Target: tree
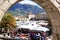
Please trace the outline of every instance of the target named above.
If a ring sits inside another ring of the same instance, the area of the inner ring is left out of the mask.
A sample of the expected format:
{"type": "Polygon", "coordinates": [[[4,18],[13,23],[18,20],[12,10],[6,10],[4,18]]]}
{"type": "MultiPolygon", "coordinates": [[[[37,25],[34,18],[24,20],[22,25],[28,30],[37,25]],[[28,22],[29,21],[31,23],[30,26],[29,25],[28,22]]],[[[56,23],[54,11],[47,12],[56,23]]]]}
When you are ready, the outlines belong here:
{"type": "Polygon", "coordinates": [[[6,13],[3,17],[0,23],[0,27],[13,29],[14,28],[15,28],[16,21],[12,15],[10,14],[12,13],[6,13]]]}

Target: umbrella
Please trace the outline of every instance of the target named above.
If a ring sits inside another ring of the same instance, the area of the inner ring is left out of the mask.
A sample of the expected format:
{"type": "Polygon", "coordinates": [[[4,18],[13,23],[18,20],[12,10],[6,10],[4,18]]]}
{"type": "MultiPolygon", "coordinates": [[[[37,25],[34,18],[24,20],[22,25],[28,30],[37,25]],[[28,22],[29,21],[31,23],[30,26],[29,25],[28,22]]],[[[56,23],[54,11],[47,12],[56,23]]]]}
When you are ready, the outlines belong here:
{"type": "Polygon", "coordinates": [[[45,32],[50,30],[49,29],[44,27],[38,27],[37,30],[40,30],[45,32]]]}
{"type": "Polygon", "coordinates": [[[48,25],[48,23],[38,23],[36,24],[44,25],[48,25]]]}
{"type": "Polygon", "coordinates": [[[16,28],[23,28],[27,29],[31,28],[27,25],[21,25],[16,28]]]}
{"type": "Polygon", "coordinates": [[[30,29],[35,28],[40,25],[34,24],[27,24],[29,25],[22,24],[24,25],[20,25],[16,28],[21,28],[30,29]]]}
{"type": "Polygon", "coordinates": [[[42,31],[47,32],[45,31],[49,31],[49,29],[44,27],[36,27],[34,28],[29,29],[31,30],[42,31]]]}

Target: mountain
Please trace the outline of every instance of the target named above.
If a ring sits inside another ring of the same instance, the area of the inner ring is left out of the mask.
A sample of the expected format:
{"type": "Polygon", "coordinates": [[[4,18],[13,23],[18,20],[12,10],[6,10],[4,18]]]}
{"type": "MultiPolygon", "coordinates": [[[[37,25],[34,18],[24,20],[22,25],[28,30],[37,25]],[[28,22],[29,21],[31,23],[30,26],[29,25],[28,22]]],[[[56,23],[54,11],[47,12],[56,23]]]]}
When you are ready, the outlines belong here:
{"type": "Polygon", "coordinates": [[[18,3],[14,5],[7,11],[13,13],[13,15],[22,15],[23,14],[24,15],[29,13],[30,12],[34,14],[36,14],[44,12],[44,9],[40,8],[37,6],[35,6],[27,4],[20,4],[18,3]]]}

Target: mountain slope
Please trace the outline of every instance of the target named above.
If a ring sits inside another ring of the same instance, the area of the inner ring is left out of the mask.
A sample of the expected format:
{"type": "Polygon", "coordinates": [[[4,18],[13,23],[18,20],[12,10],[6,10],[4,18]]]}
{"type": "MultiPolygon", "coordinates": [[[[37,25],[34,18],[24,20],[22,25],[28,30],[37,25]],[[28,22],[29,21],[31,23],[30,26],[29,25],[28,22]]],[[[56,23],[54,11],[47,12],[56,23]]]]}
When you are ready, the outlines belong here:
{"type": "Polygon", "coordinates": [[[45,11],[43,9],[38,7],[39,6],[35,6],[27,4],[20,4],[18,3],[14,5],[7,11],[10,12],[11,12],[15,15],[23,14],[24,15],[30,13],[28,12],[32,12],[34,14],[40,13],[45,11]]]}

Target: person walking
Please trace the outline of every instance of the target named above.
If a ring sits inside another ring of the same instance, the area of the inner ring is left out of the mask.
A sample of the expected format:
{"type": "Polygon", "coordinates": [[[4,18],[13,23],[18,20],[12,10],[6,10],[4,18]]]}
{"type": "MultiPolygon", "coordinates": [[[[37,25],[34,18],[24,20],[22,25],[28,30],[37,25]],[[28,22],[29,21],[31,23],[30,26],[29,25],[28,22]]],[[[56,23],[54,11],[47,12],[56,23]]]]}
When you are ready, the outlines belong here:
{"type": "Polygon", "coordinates": [[[43,32],[41,34],[41,40],[46,40],[46,34],[47,33],[43,32]]]}

